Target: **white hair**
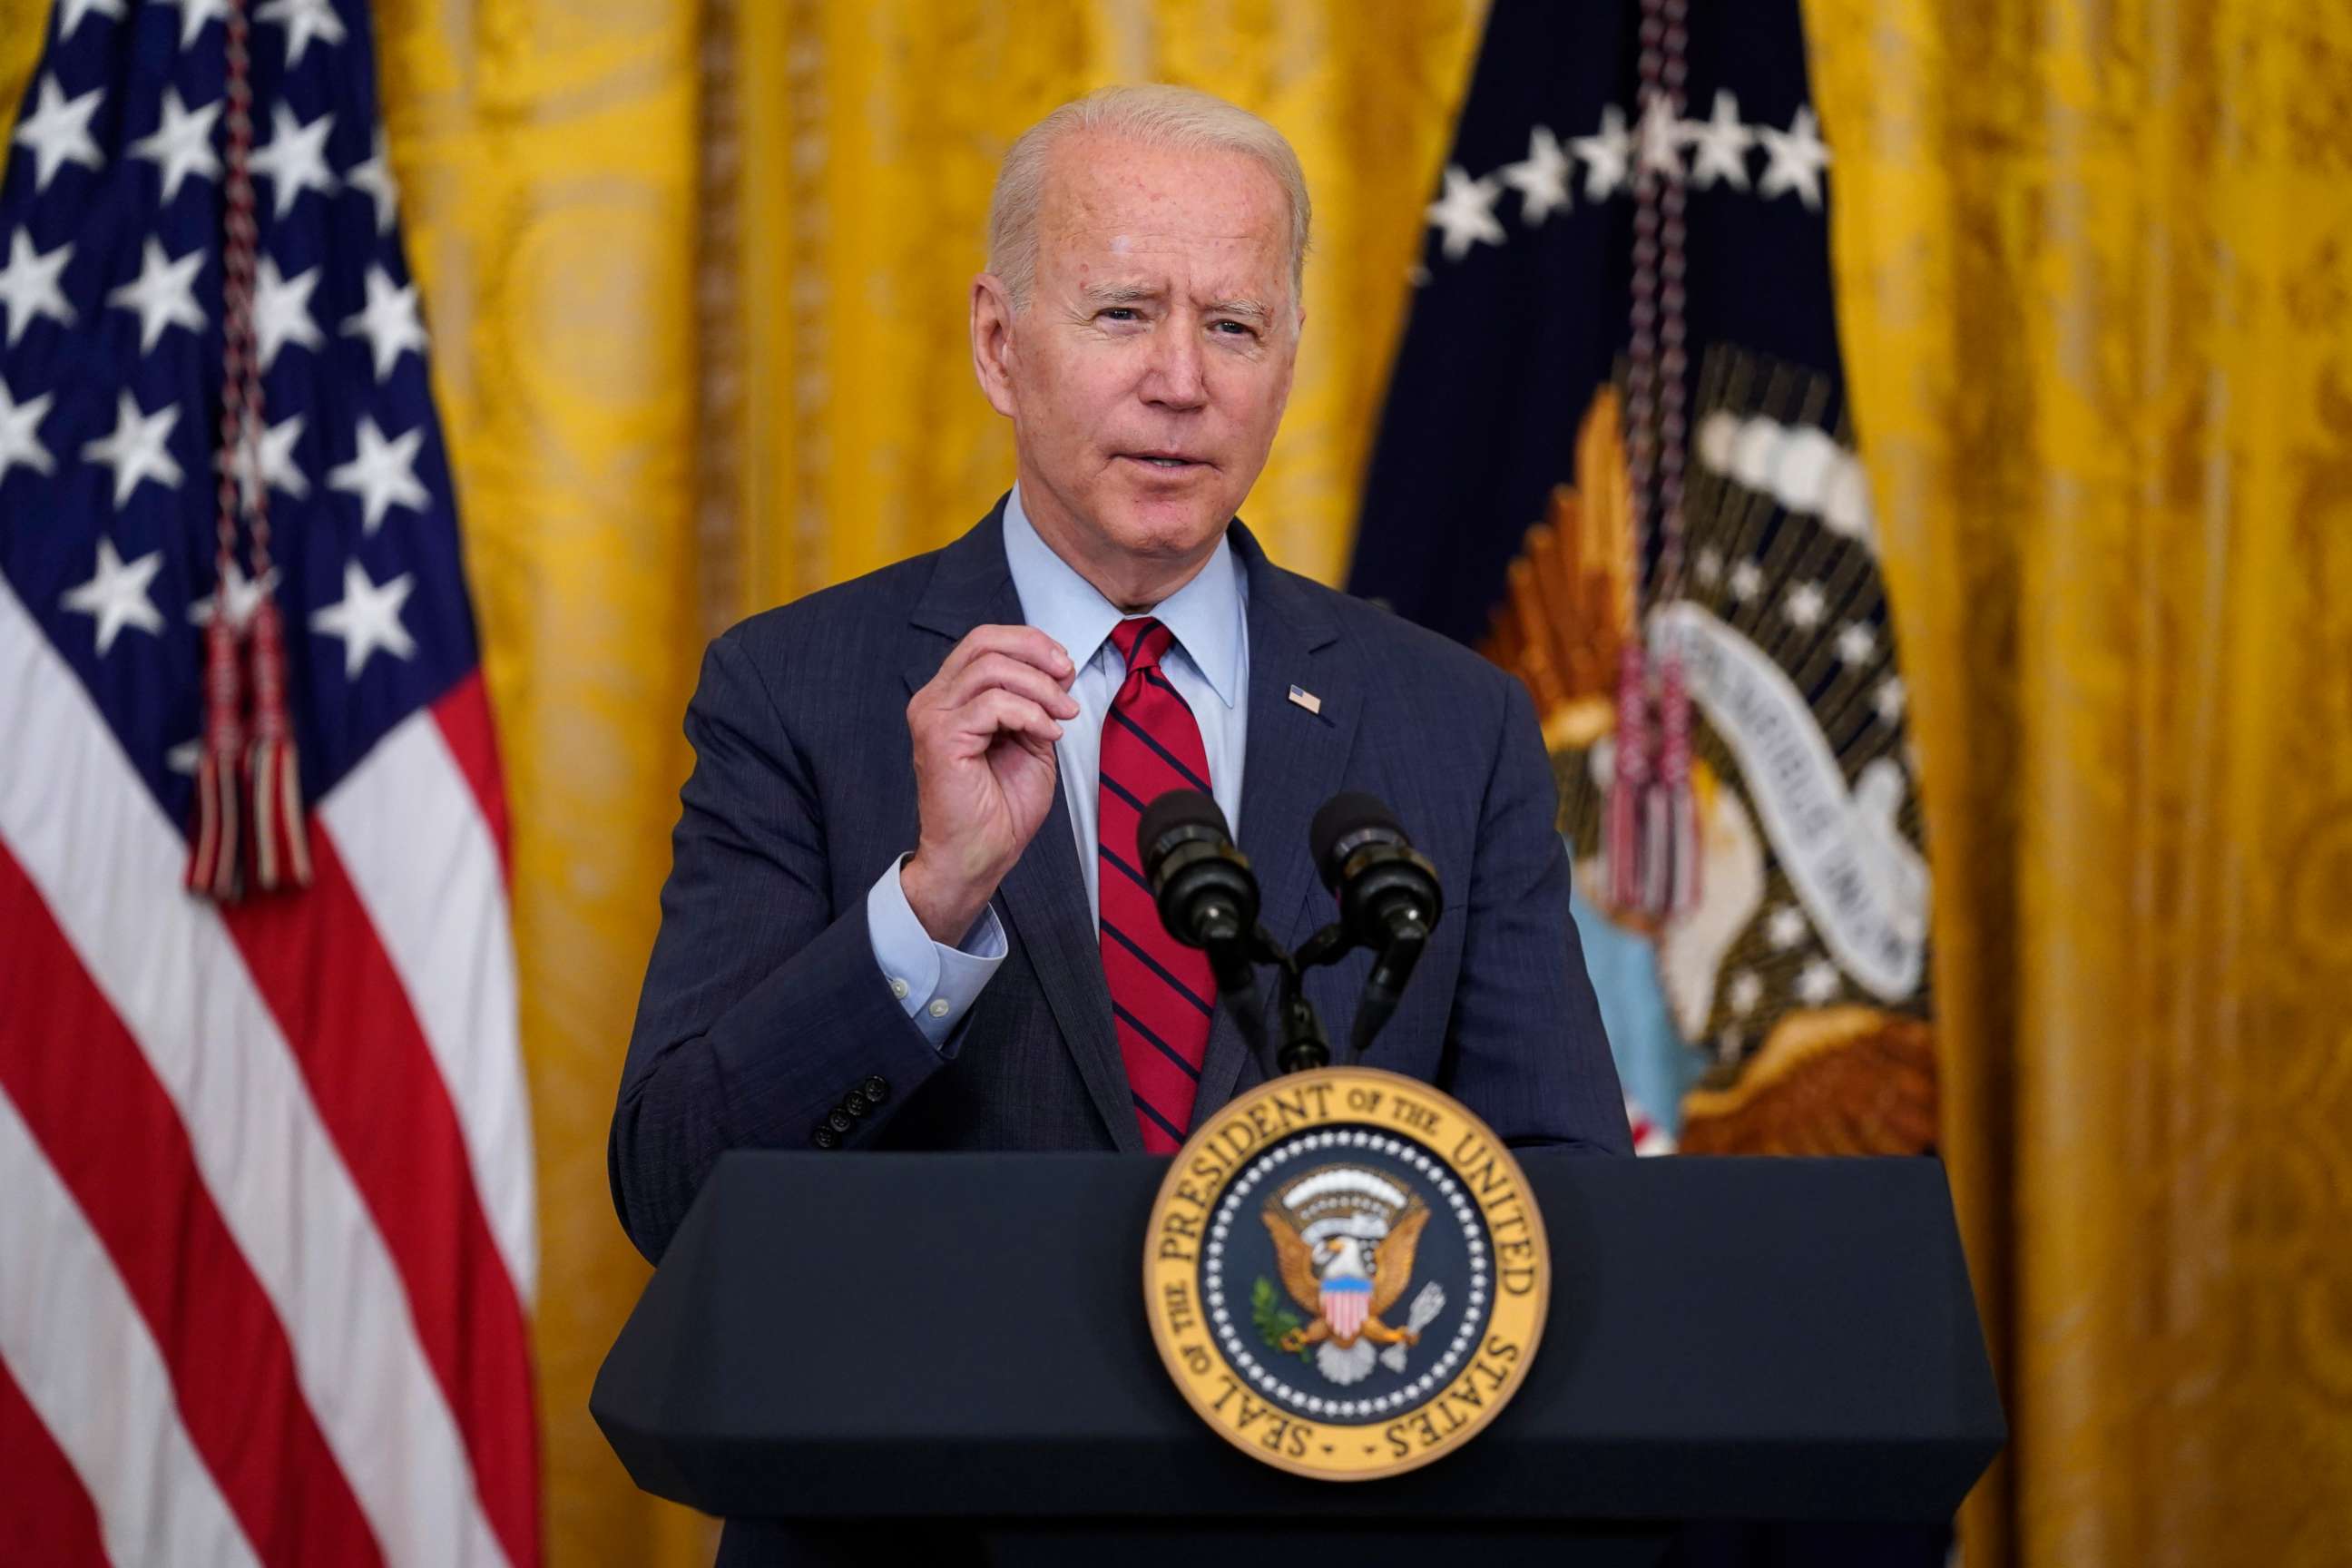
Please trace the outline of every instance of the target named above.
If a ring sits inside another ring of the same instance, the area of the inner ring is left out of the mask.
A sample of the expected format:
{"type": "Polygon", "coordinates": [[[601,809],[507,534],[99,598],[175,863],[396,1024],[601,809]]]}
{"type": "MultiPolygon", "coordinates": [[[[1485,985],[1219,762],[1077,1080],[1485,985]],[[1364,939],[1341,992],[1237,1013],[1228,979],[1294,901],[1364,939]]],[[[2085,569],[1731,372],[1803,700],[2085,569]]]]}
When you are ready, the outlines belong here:
{"type": "Polygon", "coordinates": [[[1097,131],[1160,149],[1235,153],[1255,160],[1274,176],[1286,197],[1290,217],[1290,258],[1295,302],[1301,295],[1309,234],[1310,202],[1303,171],[1296,153],[1280,132],[1261,118],[1222,99],[1191,89],[1164,83],[1105,87],[1056,109],[1020,136],[1007,152],[994,186],[989,216],[989,270],[1003,279],[1016,309],[1025,307],[1034,285],[1037,256],[1036,223],[1051,153],[1066,137],[1097,131]]]}

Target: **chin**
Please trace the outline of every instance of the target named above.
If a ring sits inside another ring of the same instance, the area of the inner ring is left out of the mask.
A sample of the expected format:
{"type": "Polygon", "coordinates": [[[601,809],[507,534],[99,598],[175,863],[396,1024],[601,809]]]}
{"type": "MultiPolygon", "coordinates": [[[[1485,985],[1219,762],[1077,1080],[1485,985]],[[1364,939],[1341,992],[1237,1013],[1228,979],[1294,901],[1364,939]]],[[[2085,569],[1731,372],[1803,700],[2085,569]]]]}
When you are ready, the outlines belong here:
{"type": "Polygon", "coordinates": [[[1114,498],[1101,513],[1108,535],[1123,549],[1142,556],[1176,557],[1192,553],[1219,536],[1234,513],[1220,498],[1202,494],[1158,496],[1131,494],[1114,498]]]}

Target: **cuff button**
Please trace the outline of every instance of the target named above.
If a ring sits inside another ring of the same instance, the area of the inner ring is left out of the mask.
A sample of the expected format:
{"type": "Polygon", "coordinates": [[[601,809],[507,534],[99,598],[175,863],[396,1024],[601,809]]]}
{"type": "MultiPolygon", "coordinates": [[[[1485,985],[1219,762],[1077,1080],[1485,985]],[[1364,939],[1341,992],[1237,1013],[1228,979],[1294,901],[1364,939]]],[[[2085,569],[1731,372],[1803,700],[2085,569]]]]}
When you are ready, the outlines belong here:
{"type": "Polygon", "coordinates": [[[886,1102],[890,1095],[890,1088],[886,1079],[878,1075],[868,1077],[859,1087],[869,1101],[877,1106],[886,1102]]]}
{"type": "Polygon", "coordinates": [[[837,1148],[841,1141],[839,1134],[829,1126],[820,1125],[812,1131],[811,1140],[814,1146],[821,1150],[830,1150],[837,1148]]]}
{"type": "Polygon", "coordinates": [[[845,1133],[854,1128],[856,1120],[845,1110],[837,1108],[827,1114],[825,1123],[830,1130],[837,1133],[845,1133]]]}
{"type": "Polygon", "coordinates": [[[863,1117],[872,1110],[872,1103],[861,1089],[853,1089],[845,1098],[841,1107],[854,1117],[863,1117]]]}

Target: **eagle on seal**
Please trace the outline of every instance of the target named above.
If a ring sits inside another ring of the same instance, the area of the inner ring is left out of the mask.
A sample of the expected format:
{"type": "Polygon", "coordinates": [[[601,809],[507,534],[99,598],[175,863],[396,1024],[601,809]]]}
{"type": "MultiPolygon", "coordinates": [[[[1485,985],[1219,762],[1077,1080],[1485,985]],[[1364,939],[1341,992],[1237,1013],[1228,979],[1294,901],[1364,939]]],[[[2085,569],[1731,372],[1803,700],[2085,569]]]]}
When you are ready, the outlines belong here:
{"type": "Polygon", "coordinates": [[[1272,1239],[1281,1277],[1288,1294],[1311,1318],[1305,1327],[1285,1332],[1278,1347],[1287,1353],[1316,1348],[1318,1368],[1336,1384],[1353,1384],[1371,1373],[1378,1345],[1402,1346],[1419,1343],[1418,1328],[1390,1326],[1382,1317],[1400,1300],[1412,1279],[1418,1242],[1431,1213],[1425,1204],[1378,1173],[1351,1167],[1327,1167],[1293,1181],[1260,1211],[1272,1239]]]}

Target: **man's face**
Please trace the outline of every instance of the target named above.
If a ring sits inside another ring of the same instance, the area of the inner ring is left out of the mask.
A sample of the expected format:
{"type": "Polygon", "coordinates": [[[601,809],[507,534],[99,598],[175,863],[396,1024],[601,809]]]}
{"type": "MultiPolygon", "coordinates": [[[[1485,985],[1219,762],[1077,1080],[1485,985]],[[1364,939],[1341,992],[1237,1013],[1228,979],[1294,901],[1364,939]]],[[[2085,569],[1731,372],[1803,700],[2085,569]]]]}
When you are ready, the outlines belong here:
{"type": "Polygon", "coordinates": [[[1013,418],[1025,493],[1040,526],[1066,525],[1079,549],[1175,562],[1203,552],[1234,516],[1264,466],[1292,384],[1300,317],[1291,287],[1288,209],[1280,184],[1259,163],[1241,153],[1168,152],[1103,135],[1076,135],[1055,150],[1037,220],[1038,258],[1032,295],[1005,336],[1003,386],[990,385],[992,401],[1013,418]]]}

